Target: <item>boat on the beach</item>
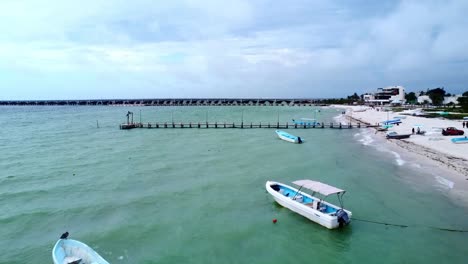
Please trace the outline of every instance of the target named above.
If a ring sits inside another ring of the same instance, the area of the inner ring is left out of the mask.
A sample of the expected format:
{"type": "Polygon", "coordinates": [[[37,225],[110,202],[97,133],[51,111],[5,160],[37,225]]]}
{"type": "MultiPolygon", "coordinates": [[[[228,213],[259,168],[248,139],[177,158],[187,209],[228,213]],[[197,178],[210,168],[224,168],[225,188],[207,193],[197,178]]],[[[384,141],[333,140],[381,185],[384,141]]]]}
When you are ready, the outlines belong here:
{"type": "Polygon", "coordinates": [[[389,131],[391,132],[387,132],[386,137],[388,139],[403,139],[408,138],[412,135],[410,134],[398,134],[398,133],[394,131],[389,131]]]}
{"type": "Polygon", "coordinates": [[[381,122],[383,126],[384,125],[398,124],[402,123],[401,120],[402,119],[392,119],[390,120],[386,120],[381,122]]]}
{"type": "Polygon", "coordinates": [[[387,131],[388,129],[393,127],[393,125],[382,125],[378,127],[375,129],[378,131],[387,131]]]}
{"type": "Polygon", "coordinates": [[[292,135],[286,132],[279,130],[277,130],[275,131],[279,138],[286,141],[293,143],[297,143],[299,144],[303,142],[303,141],[300,137],[292,135]]]}
{"type": "Polygon", "coordinates": [[[285,184],[273,181],[266,181],[266,189],[273,197],[277,203],[329,229],[333,229],[344,226],[350,223],[352,214],[351,212],[343,208],[342,198],[345,192],[346,191],[317,181],[307,180],[299,180],[292,182],[301,188],[297,189],[285,184]],[[323,200],[329,196],[334,194],[337,194],[340,206],[334,205],[323,200]],[[303,189],[307,189],[312,191],[311,195],[300,190],[303,189]],[[321,198],[316,196],[321,195],[321,198]]]}
{"type": "Polygon", "coordinates": [[[456,144],[461,144],[468,143],[468,139],[465,135],[465,137],[453,138],[452,137],[451,141],[456,144]]]}
{"type": "Polygon", "coordinates": [[[55,264],[110,264],[90,247],[82,242],[76,240],[68,239],[68,231],[62,235],[62,236],[56,243],[52,251],[52,257],[55,264]]]}

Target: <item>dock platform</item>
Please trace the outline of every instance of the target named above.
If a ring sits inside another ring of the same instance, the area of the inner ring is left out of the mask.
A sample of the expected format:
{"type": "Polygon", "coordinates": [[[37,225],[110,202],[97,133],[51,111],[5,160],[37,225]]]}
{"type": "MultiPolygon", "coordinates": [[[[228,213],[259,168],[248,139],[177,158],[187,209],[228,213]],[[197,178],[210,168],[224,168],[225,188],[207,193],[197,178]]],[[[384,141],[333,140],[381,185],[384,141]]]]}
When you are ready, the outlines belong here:
{"type": "Polygon", "coordinates": [[[215,122],[216,123],[201,122],[191,123],[193,122],[183,123],[168,122],[160,123],[153,123],[149,122],[147,123],[128,123],[120,124],[119,128],[127,130],[136,128],[157,129],[161,129],[176,128],[180,129],[189,128],[206,129],[210,128],[219,129],[259,129],[263,128],[270,129],[322,129],[326,128],[331,129],[342,129],[361,128],[376,127],[374,126],[365,124],[357,123],[352,124],[352,123],[343,124],[341,123],[321,123],[318,125],[303,125],[284,123],[251,123],[253,122],[247,123],[241,122],[236,124],[235,122],[221,122],[223,123],[215,122]]]}

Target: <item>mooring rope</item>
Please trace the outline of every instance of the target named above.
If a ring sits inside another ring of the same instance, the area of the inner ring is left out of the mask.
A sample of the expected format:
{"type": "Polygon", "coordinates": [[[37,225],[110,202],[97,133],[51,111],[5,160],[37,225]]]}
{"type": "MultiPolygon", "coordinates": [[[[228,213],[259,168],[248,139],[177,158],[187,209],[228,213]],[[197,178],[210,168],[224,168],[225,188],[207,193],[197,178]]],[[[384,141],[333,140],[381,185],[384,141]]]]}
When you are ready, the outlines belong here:
{"type": "Polygon", "coordinates": [[[377,224],[379,224],[393,226],[405,228],[409,226],[408,225],[396,224],[392,223],[388,223],[375,221],[362,219],[352,218],[351,220],[361,221],[363,222],[367,222],[377,224]]]}
{"type": "MultiPolygon", "coordinates": [[[[407,225],[392,223],[375,221],[371,220],[361,219],[356,218],[352,218],[352,220],[360,221],[365,222],[376,224],[379,224],[389,226],[402,227],[400,228],[412,227],[408,225],[407,225]]],[[[454,229],[450,228],[446,228],[430,226],[422,226],[425,227],[442,231],[453,232],[468,233],[468,230],[454,229]]]]}

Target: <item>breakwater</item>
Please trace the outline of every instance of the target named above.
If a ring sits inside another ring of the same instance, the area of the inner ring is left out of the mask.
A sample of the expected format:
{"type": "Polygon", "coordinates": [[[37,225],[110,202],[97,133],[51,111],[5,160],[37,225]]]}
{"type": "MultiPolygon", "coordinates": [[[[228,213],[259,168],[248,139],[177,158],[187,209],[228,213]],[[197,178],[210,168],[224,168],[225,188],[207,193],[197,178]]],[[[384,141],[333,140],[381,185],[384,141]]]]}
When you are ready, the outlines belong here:
{"type": "Polygon", "coordinates": [[[103,99],[81,100],[6,100],[0,101],[0,105],[22,105],[26,106],[55,105],[98,105],[121,106],[310,106],[323,104],[323,99],[303,99],[257,98],[246,99],[218,98],[185,98],[173,99],[167,98],[169,99],[103,99]]]}

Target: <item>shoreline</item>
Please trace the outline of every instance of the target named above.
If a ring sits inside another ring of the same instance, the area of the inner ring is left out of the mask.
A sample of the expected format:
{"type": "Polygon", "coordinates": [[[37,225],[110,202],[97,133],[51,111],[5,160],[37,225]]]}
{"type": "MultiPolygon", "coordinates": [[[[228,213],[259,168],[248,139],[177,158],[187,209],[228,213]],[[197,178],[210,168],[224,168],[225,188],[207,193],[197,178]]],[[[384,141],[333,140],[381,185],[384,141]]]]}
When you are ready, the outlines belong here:
{"type": "MultiPolygon", "coordinates": [[[[382,140],[382,144],[387,144],[405,152],[420,161],[427,162],[438,168],[442,169],[447,172],[444,177],[455,183],[455,194],[463,196],[465,200],[468,196],[468,158],[468,144],[453,144],[449,139],[454,137],[431,134],[426,136],[412,135],[409,139],[395,140],[389,140],[385,138],[385,133],[375,130],[374,136],[382,140]]],[[[363,111],[363,106],[347,106],[333,105],[332,108],[336,108],[347,109],[342,118],[348,120],[349,119],[369,125],[373,125],[383,120],[387,120],[387,116],[400,114],[393,112],[383,112],[368,108],[363,111]]],[[[461,129],[459,121],[436,119],[429,119],[421,117],[408,116],[407,118],[403,119],[401,124],[388,130],[400,133],[411,133],[411,129],[415,124],[428,124],[422,129],[426,130],[430,127],[445,127],[454,126],[461,129]]],[[[465,135],[468,134],[465,128],[465,135]]]]}

